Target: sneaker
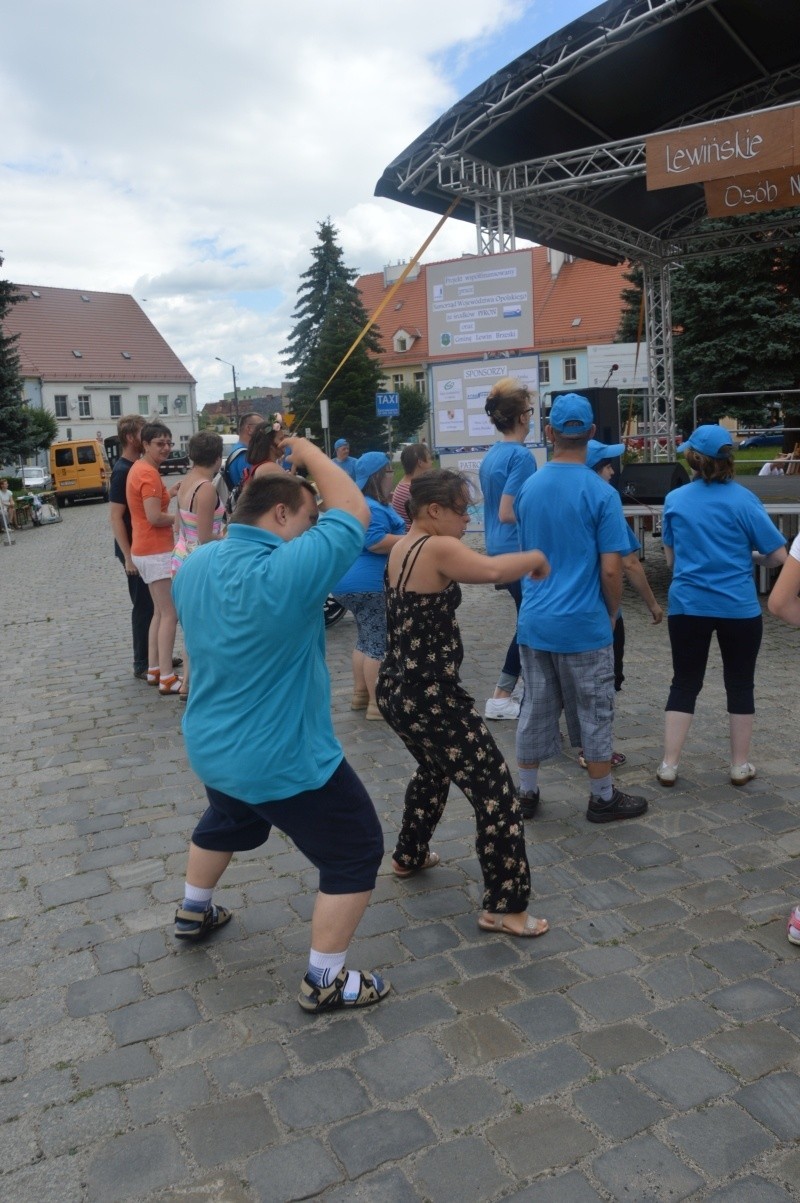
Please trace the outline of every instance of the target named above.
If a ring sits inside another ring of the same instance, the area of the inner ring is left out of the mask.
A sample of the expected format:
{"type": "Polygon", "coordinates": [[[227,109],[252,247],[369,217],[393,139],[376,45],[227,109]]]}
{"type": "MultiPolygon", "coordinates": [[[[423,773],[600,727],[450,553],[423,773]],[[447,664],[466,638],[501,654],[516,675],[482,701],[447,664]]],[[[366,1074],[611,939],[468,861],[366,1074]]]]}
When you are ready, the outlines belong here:
{"type": "Polygon", "coordinates": [[[489,720],[517,720],[520,710],[520,702],[511,696],[505,698],[489,698],[485,704],[484,717],[489,720]]]}
{"type": "Polygon", "coordinates": [[[793,908],[789,918],[787,928],[787,937],[790,942],[796,945],[800,945],[800,905],[793,908]]]}
{"type": "Polygon", "coordinates": [[[638,817],[645,813],[648,807],[647,800],[642,797],[627,794],[615,788],[612,797],[607,803],[590,795],[589,804],[586,817],[590,822],[601,823],[638,817]]]}
{"type": "Polygon", "coordinates": [[[756,777],[756,769],[751,763],[747,762],[739,765],[730,765],[730,778],[731,784],[738,787],[746,784],[756,777]]]}
{"type": "Polygon", "coordinates": [[[203,912],[188,910],[179,907],[175,912],[174,931],[175,937],[194,941],[203,939],[215,930],[228,923],[232,917],[232,913],[226,907],[212,905],[203,912]]]}
{"type": "MultiPolygon", "coordinates": [[[[626,756],[619,752],[613,752],[610,761],[612,770],[626,763],[626,756]]],[[[583,749],[581,749],[578,756],[578,762],[581,768],[588,769],[588,763],[584,755],[583,749]]]]}
{"type": "Polygon", "coordinates": [[[348,970],[344,967],[328,987],[318,986],[306,976],[302,980],[297,1002],[305,1011],[318,1012],[342,1008],[361,1007],[378,1003],[391,991],[390,983],[374,972],[368,974],[360,973],[360,982],[358,995],[353,999],[345,998],[343,993],[348,977],[348,970]]]}
{"type": "Polygon", "coordinates": [[[521,808],[523,819],[533,819],[537,812],[540,804],[540,791],[538,789],[531,791],[525,791],[519,790],[517,794],[517,798],[521,808]]]}
{"type": "Polygon", "coordinates": [[[656,771],[656,776],[659,783],[665,787],[672,787],[677,779],[678,771],[678,764],[672,765],[662,761],[656,771]]]}

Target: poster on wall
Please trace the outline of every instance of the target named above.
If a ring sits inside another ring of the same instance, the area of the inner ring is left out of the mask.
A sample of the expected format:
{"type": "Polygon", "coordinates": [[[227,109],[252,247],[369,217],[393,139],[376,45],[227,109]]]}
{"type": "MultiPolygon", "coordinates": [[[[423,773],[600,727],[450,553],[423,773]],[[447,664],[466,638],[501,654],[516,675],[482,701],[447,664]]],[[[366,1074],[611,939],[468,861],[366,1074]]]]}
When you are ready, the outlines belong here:
{"type": "Polygon", "coordinates": [[[479,354],[532,348],[533,344],[532,258],[530,250],[462,258],[426,266],[427,310],[429,353],[431,357],[451,357],[455,354],[479,354]]]}
{"type": "MultiPolygon", "coordinates": [[[[460,472],[466,476],[470,485],[471,500],[468,511],[470,520],[467,533],[481,534],[485,531],[484,501],[480,486],[479,472],[481,464],[489,449],[484,449],[479,451],[449,452],[440,453],[440,467],[460,472]]],[[[536,462],[538,468],[546,462],[546,447],[530,447],[530,451],[536,462]]]]}
{"type": "Polygon", "coordinates": [[[490,360],[477,360],[435,364],[430,367],[430,392],[434,413],[434,443],[437,448],[472,447],[484,448],[494,443],[498,434],[485,412],[486,397],[497,380],[507,376],[515,377],[530,390],[532,408],[530,434],[526,442],[531,445],[542,444],[542,433],[539,391],[538,355],[530,354],[490,360]]]}
{"type": "Polygon", "coordinates": [[[632,342],[591,345],[587,347],[587,360],[588,386],[593,387],[614,387],[622,391],[626,390],[647,388],[649,383],[648,352],[646,343],[637,344],[632,342]]]}

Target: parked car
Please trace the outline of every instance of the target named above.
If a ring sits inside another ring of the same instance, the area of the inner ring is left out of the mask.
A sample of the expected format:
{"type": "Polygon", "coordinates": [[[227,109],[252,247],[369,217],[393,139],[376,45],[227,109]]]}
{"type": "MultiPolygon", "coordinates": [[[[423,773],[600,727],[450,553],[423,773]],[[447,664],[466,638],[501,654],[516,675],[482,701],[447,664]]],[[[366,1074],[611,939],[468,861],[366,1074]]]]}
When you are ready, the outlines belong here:
{"type": "Polygon", "coordinates": [[[30,466],[22,468],[22,478],[23,488],[29,491],[34,489],[45,490],[50,488],[51,484],[51,478],[49,473],[43,468],[39,466],[30,466]]]}
{"type": "Polygon", "coordinates": [[[185,451],[173,448],[169,455],[168,459],[159,466],[159,470],[163,476],[176,472],[183,474],[187,472],[190,466],[190,461],[185,451]]]}
{"type": "Polygon", "coordinates": [[[772,428],[750,436],[738,444],[739,448],[744,449],[752,447],[782,446],[784,437],[783,426],[772,428]]]}

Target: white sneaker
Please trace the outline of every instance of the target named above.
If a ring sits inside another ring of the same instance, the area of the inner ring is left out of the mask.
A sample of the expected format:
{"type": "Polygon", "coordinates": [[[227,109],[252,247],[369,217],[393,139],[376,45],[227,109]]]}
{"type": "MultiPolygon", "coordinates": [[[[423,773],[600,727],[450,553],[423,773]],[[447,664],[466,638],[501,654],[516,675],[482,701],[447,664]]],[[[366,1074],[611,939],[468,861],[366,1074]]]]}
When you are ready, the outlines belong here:
{"type": "Polygon", "coordinates": [[[750,762],[746,762],[739,765],[730,765],[730,782],[735,786],[743,786],[753,779],[756,775],[756,769],[750,762]]]}
{"type": "Polygon", "coordinates": [[[672,765],[662,761],[656,772],[657,779],[662,786],[669,787],[673,786],[677,778],[678,772],[678,764],[672,765]]]}
{"type": "Polygon", "coordinates": [[[520,703],[511,696],[506,698],[491,698],[486,701],[484,713],[485,718],[491,720],[517,720],[520,710],[520,703]]]}

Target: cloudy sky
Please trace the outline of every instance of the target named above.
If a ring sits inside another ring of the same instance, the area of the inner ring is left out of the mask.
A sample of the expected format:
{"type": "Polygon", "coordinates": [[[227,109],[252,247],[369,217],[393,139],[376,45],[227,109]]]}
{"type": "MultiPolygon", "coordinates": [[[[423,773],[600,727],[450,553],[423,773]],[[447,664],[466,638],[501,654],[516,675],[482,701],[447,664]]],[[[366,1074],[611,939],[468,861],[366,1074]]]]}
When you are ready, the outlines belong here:
{"type": "MultiPolygon", "coordinates": [[[[17,282],[132,293],[198,381],[198,406],[231,388],[230,369],[214,360],[217,355],[235,363],[240,385],[278,384],[287,372],[279,354],[289,332],[300,274],[308,265],[318,223],[329,216],[337,226],[348,264],[363,273],[411,256],[435,224],[435,217],[372,196],[384,167],[450,105],[520,53],[591,8],[592,0],[379,0],[227,0],[28,0],[5,7],[0,48],[0,111],[4,114],[0,161],[0,241],[4,277],[17,282]]],[[[475,251],[474,229],[451,220],[426,254],[428,260],[475,251]]]]}

